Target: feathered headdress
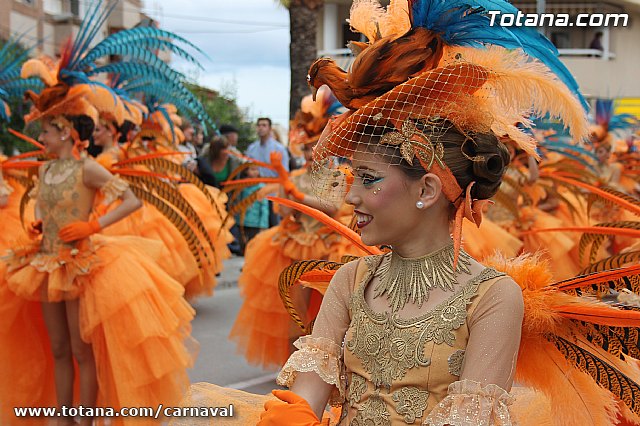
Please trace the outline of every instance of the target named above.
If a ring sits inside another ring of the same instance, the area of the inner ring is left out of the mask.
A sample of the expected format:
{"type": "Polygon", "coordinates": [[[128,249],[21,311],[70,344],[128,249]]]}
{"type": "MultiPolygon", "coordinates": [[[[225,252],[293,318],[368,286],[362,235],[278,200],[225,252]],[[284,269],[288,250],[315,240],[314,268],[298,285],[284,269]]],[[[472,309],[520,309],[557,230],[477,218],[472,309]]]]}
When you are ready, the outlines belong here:
{"type": "Polygon", "coordinates": [[[147,102],[145,106],[147,107],[149,112],[143,120],[140,126],[140,130],[131,142],[130,148],[134,150],[142,146],[146,146],[146,150],[156,151],[159,149],[166,151],[175,151],[177,147],[185,138],[180,126],[184,123],[179,115],[175,105],[155,102],[147,102]],[[152,148],[143,141],[152,141],[152,148]]]}
{"type": "Polygon", "coordinates": [[[315,96],[309,95],[304,97],[301,102],[301,106],[290,123],[289,140],[290,145],[299,145],[317,142],[330,117],[338,113],[343,112],[343,107],[328,87],[322,86],[315,96]]]}
{"type": "Polygon", "coordinates": [[[0,50],[0,119],[7,121],[9,120],[11,113],[8,102],[13,99],[21,99],[26,90],[41,90],[43,86],[40,80],[35,78],[25,79],[20,78],[20,68],[28,57],[30,49],[22,49],[19,44],[19,39],[9,39],[0,50]]]}
{"type": "Polygon", "coordinates": [[[314,152],[319,167],[333,156],[350,157],[357,148],[357,144],[377,134],[380,144],[398,147],[403,155],[397,160],[411,163],[417,158],[425,170],[436,174],[442,179],[444,196],[455,205],[454,240],[457,254],[460,247],[462,219],[466,218],[479,226],[482,216],[482,205],[489,201],[473,199],[473,182],[462,189],[445,163],[441,138],[451,126],[473,143],[473,134],[493,134],[499,138],[508,138],[529,154],[537,157],[535,140],[525,129],[531,126],[530,116],[558,117],[578,140],[584,138],[588,131],[583,99],[578,93],[575,81],[556,56],[558,52],[549,41],[531,28],[491,26],[487,10],[499,10],[505,13],[518,13],[516,8],[501,0],[469,2],[464,0],[394,0],[385,11],[375,0],[358,0],[352,7],[350,24],[355,30],[363,32],[369,39],[369,43],[355,43],[353,49],[357,55],[348,73],[338,69],[330,60],[320,59],[310,67],[309,82],[313,87],[326,83],[342,103],[352,110],[328,125],[314,152]]]}
{"type": "Polygon", "coordinates": [[[184,84],[184,76],[173,69],[159,57],[159,52],[170,52],[196,64],[194,57],[177,44],[179,42],[199,51],[192,43],[170,32],[151,27],[138,27],[121,31],[111,35],[91,47],[96,36],[115,7],[117,0],[93,1],[75,37],[64,45],[59,63],[52,67],[50,62],[37,59],[27,61],[22,70],[22,77],[39,77],[47,86],[39,95],[29,91],[26,95],[33,100],[36,110],[26,118],[29,122],[45,115],[68,115],[85,114],[96,120],[99,112],[111,114],[118,123],[128,117],[138,118],[139,114],[131,108],[139,108],[136,104],[122,99],[123,92],[149,94],[155,93],[160,90],[171,99],[178,97],[185,106],[203,122],[211,123],[200,103],[184,84]],[[96,80],[98,76],[106,74],[115,76],[116,84],[112,87],[96,80]],[[121,57],[122,61],[103,64],[101,60],[114,55],[121,57]],[[135,90],[130,86],[144,79],[144,83],[135,90]]]}
{"type": "Polygon", "coordinates": [[[597,99],[595,106],[595,114],[594,119],[595,123],[590,130],[592,143],[597,146],[601,145],[611,147],[611,137],[609,137],[611,133],[620,132],[627,130],[631,130],[635,127],[639,126],[640,122],[637,117],[631,114],[615,114],[615,109],[614,100],[610,99],[597,99]]]}

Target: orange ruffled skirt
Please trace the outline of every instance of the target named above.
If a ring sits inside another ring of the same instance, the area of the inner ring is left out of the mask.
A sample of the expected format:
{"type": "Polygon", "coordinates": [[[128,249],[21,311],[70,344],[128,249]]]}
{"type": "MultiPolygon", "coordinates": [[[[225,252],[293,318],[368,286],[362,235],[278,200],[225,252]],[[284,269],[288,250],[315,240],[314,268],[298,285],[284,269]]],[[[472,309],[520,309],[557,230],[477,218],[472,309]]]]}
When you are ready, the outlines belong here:
{"type": "MultiPolygon", "coordinates": [[[[46,424],[46,418],[15,419],[12,407],[56,407],[53,371],[53,360],[39,300],[59,301],[78,297],[80,331],[83,341],[91,343],[96,363],[99,390],[98,405],[118,409],[122,407],[156,407],[161,403],[167,406],[180,402],[188,384],[186,369],[192,366],[197,345],[189,336],[194,311],[183,298],[184,288],[157,265],[156,258],[162,250],[159,243],[135,237],[108,237],[97,235],[91,238],[93,249],[61,251],[57,256],[39,254],[37,243],[15,250],[13,257],[0,264],[0,389],[0,424],[46,424]]],[[[157,419],[110,418],[112,425],[142,424],[157,424],[157,419]]],[[[96,419],[97,424],[103,424],[104,419],[96,419]]]]}
{"type": "MultiPolygon", "coordinates": [[[[10,249],[13,242],[18,239],[26,237],[26,232],[22,225],[19,210],[20,201],[24,193],[24,188],[20,186],[15,186],[10,184],[14,191],[9,195],[7,205],[0,209],[0,215],[1,219],[0,226],[0,257],[4,255],[7,250],[10,249]]],[[[25,225],[33,221],[33,214],[28,209],[25,213],[25,225]]]]}
{"type": "MultiPolygon", "coordinates": [[[[230,334],[230,338],[237,342],[239,350],[250,363],[269,368],[279,368],[283,366],[292,351],[291,341],[301,335],[302,331],[291,319],[284,307],[279,294],[278,285],[280,273],[287,267],[297,260],[324,259],[339,262],[344,254],[363,255],[351,243],[324,226],[314,233],[303,232],[301,224],[288,217],[277,226],[262,232],[250,241],[245,252],[245,262],[239,283],[244,301],[230,334]]],[[[295,296],[300,313],[304,313],[309,299],[315,296],[309,289],[295,296]]]]}
{"type": "MultiPolygon", "coordinates": [[[[211,296],[216,283],[216,275],[222,270],[223,260],[229,258],[230,254],[227,244],[234,239],[229,230],[233,223],[225,224],[225,229],[220,231],[222,220],[205,196],[198,188],[190,184],[184,184],[179,186],[181,192],[194,209],[200,218],[213,244],[215,252],[211,252],[203,235],[199,236],[205,248],[208,259],[203,256],[202,268],[200,268],[187,243],[178,229],[166,217],[153,207],[148,205],[104,230],[105,235],[120,236],[133,235],[151,239],[162,242],[166,249],[163,254],[160,266],[185,287],[185,297],[189,300],[193,300],[200,296],[211,296]]],[[[210,190],[217,203],[220,213],[225,214],[225,207],[226,195],[219,192],[215,187],[210,190]]]]}

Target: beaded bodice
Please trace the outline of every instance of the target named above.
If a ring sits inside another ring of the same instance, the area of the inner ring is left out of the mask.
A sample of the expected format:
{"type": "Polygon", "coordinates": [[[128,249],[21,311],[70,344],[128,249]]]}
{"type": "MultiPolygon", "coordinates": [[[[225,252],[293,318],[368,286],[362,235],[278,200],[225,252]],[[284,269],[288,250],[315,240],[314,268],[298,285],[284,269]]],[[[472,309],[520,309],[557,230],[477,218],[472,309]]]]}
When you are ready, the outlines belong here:
{"type": "Polygon", "coordinates": [[[370,271],[356,287],[351,300],[351,322],[345,338],[344,357],[347,384],[346,401],[343,407],[344,425],[373,425],[418,424],[447,394],[448,386],[459,379],[469,334],[466,319],[475,297],[504,274],[488,268],[469,281],[451,296],[433,309],[414,318],[405,319],[387,312],[374,312],[365,301],[365,290],[379,262],[379,257],[366,258],[370,271]]]}
{"type": "Polygon", "coordinates": [[[70,159],[53,160],[46,164],[37,195],[37,203],[43,223],[43,235],[41,251],[45,253],[52,253],[63,247],[68,247],[74,245],[62,242],[57,236],[62,227],[76,221],[86,221],[91,211],[95,191],[84,184],[83,179],[84,160],[70,159]]]}

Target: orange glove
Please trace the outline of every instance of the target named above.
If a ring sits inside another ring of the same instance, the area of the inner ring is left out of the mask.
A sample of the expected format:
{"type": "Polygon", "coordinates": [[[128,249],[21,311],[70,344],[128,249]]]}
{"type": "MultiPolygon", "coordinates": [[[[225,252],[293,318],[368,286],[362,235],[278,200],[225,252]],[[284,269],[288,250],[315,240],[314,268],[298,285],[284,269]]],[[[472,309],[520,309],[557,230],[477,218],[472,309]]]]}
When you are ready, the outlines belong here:
{"type": "Polygon", "coordinates": [[[83,239],[88,237],[91,235],[100,231],[101,227],[98,220],[93,220],[88,222],[80,221],[71,223],[65,226],[59,231],[58,235],[61,240],[67,243],[74,241],[83,239]]]}
{"type": "Polygon", "coordinates": [[[30,223],[27,227],[27,231],[28,231],[30,235],[35,236],[42,234],[42,229],[43,225],[42,220],[37,220],[35,221],[30,223]]]}
{"type": "Polygon", "coordinates": [[[286,193],[291,195],[299,201],[302,201],[304,198],[304,193],[298,190],[296,186],[291,182],[289,178],[289,174],[286,170],[282,164],[282,156],[278,151],[274,151],[270,153],[270,160],[272,165],[275,169],[278,174],[284,189],[286,193]]]}
{"type": "Polygon", "coordinates": [[[288,179],[288,172],[282,164],[282,153],[275,151],[270,152],[270,161],[275,170],[278,174],[281,179],[288,179]]]}
{"type": "Polygon", "coordinates": [[[284,425],[291,426],[321,426],[320,422],[306,400],[293,392],[281,390],[273,390],[272,394],[282,401],[269,401],[264,404],[265,411],[260,415],[260,420],[256,426],[280,426],[284,425]]]}
{"type": "Polygon", "coordinates": [[[299,201],[303,201],[305,196],[305,194],[300,191],[295,185],[294,183],[287,179],[287,180],[282,183],[284,189],[286,193],[291,195],[299,201]]]}

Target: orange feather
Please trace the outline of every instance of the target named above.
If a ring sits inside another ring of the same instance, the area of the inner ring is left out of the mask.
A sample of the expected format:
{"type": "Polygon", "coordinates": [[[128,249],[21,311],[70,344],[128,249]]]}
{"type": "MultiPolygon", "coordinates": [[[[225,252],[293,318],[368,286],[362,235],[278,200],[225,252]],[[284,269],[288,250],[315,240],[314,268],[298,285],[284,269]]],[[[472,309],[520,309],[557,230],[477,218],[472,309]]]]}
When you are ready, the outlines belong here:
{"type": "Polygon", "coordinates": [[[640,216],[640,206],[637,206],[625,200],[608,193],[594,186],[571,178],[560,176],[563,173],[558,173],[554,172],[553,174],[549,173],[540,173],[540,177],[549,177],[555,180],[579,187],[580,188],[585,189],[606,199],[640,216]]]}
{"type": "Polygon", "coordinates": [[[123,176],[145,176],[176,181],[181,181],[181,177],[174,177],[170,176],[160,173],[142,170],[132,169],[118,169],[114,171],[123,176]]]}
{"type": "Polygon", "coordinates": [[[158,153],[154,153],[142,155],[137,156],[122,160],[114,164],[114,166],[120,166],[134,162],[167,156],[178,155],[184,155],[189,154],[186,152],[162,152],[158,153]]]}
{"type": "Polygon", "coordinates": [[[19,160],[20,159],[33,157],[37,157],[44,154],[44,150],[38,150],[36,151],[32,151],[13,156],[6,160],[7,161],[19,160]]]}
{"type": "Polygon", "coordinates": [[[315,219],[329,227],[350,241],[355,245],[370,255],[382,254],[382,251],[376,247],[365,245],[358,234],[341,223],[322,212],[302,204],[283,198],[268,196],[267,199],[286,206],[301,212],[315,219]]]}
{"type": "Polygon", "coordinates": [[[42,161],[20,161],[16,162],[6,161],[1,164],[1,168],[5,170],[12,169],[16,169],[27,168],[38,167],[45,163],[42,161]]]}
{"type": "Polygon", "coordinates": [[[640,230],[632,229],[608,227],[561,227],[555,228],[533,229],[521,233],[521,235],[526,235],[544,232],[553,232],[557,231],[562,232],[577,232],[608,235],[625,236],[636,238],[640,238],[640,230]]]}
{"type": "Polygon", "coordinates": [[[554,284],[554,287],[564,291],[588,286],[607,281],[612,281],[620,278],[626,276],[640,273],[640,264],[626,267],[613,270],[600,272],[596,273],[569,279],[554,284]]]}
{"type": "Polygon", "coordinates": [[[574,304],[553,307],[561,316],[565,318],[597,324],[620,327],[640,327],[640,312],[636,311],[617,309],[600,302],[588,302],[581,301],[574,304]]]}
{"type": "Polygon", "coordinates": [[[44,150],[44,145],[38,142],[34,139],[27,136],[8,127],[8,131],[13,135],[24,141],[25,141],[33,145],[42,150],[44,150]]]}

